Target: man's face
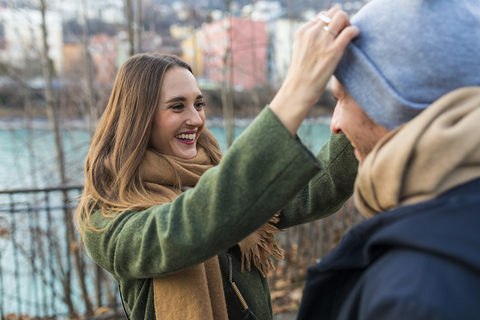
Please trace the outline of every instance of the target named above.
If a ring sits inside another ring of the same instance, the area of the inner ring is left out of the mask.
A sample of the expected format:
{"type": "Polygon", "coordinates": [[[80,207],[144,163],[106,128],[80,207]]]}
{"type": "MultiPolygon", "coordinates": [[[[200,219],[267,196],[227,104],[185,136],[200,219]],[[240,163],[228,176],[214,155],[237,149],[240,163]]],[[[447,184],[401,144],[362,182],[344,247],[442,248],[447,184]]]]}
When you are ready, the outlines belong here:
{"type": "Polygon", "coordinates": [[[370,152],[381,138],[386,135],[389,131],[374,121],[366,114],[338,81],[334,76],[332,79],[332,93],[338,101],[336,105],[330,126],[331,130],[334,134],[344,133],[351,142],[355,150],[355,155],[361,164],[365,158],[370,152]]]}

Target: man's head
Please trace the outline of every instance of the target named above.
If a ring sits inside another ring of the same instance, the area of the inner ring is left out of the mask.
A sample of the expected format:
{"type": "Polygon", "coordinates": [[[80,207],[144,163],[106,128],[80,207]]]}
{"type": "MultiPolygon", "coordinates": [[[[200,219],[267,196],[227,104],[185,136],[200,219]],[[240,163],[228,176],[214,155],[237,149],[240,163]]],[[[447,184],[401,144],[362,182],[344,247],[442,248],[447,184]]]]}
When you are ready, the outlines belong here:
{"type": "Polygon", "coordinates": [[[333,132],[345,132],[356,147],[358,155],[363,159],[379,139],[387,132],[412,119],[439,98],[456,89],[469,86],[480,86],[480,0],[372,0],[355,15],[351,22],[360,28],[360,35],[349,44],[334,74],[336,78],[333,82],[333,90],[339,101],[331,125],[333,132]]]}

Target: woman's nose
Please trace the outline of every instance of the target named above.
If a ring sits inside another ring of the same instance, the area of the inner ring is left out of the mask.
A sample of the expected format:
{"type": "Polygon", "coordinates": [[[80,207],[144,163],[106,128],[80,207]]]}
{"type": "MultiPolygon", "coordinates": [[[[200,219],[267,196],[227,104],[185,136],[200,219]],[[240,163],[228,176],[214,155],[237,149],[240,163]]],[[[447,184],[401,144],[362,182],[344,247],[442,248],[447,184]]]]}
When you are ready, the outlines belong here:
{"type": "Polygon", "coordinates": [[[198,111],[195,107],[191,107],[189,112],[188,115],[188,117],[185,123],[188,125],[193,126],[199,127],[200,126],[203,124],[203,120],[198,111]]]}

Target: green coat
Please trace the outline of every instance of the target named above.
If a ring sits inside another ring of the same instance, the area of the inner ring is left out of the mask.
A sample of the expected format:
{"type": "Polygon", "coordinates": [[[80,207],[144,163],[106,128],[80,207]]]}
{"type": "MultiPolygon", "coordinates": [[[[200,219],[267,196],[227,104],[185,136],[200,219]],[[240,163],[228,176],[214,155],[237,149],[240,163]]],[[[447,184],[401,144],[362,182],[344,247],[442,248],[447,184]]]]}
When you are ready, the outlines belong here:
{"type": "Polygon", "coordinates": [[[253,313],[261,320],[273,319],[268,281],[255,269],[241,273],[241,257],[237,243],[262,225],[277,212],[283,208],[278,227],[283,228],[314,220],[335,212],[351,196],[357,165],[351,146],[343,136],[335,136],[322,149],[316,159],[298,140],[294,139],[269,108],[267,107],[236,140],[224,157],[219,165],[207,171],[201,178],[196,187],[181,194],[173,202],[153,207],[143,211],[125,211],[115,219],[105,219],[99,211],[92,214],[92,223],[98,228],[106,228],[103,232],[87,231],[84,241],[88,252],[96,263],[109,272],[120,285],[123,296],[130,310],[132,320],[155,319],[153,292],[153,278],[172,273],[198,264],[218,254],[225,287],[228,283],[228,262],[225,251],[232,247],[234,279],[253,313]]]}

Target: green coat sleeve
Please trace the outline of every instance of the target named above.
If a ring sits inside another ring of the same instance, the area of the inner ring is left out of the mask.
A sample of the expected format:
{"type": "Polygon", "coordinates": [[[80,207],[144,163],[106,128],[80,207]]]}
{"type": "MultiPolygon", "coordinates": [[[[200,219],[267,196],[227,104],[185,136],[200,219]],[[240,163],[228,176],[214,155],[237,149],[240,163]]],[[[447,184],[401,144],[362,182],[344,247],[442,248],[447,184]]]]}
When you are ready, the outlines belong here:
{"type": "Polygon", "coordinates": [[[317,158],[321,165],[321,170],[299,194],[282,209],[280,219],[276,226],[280,228],[286,228],[323,218],[338,211],[345,202],[350,198],[353,193],[354,183],[358,167],[358,162],[355,157],[353,151],[353,147],[345,135],[331,134],[330,139],[321,149],[318,153],[317,158]]]}
{"type": "Polygon", "coordinates": [[[105,228],[100,232],[88,230],[84,239],[85,245],[93,260],[116,277],[124,279],[139,279],[152,278],[175,272],[202,262],[232,246],[258,228],[277,212],[303,188],[304,188],[320,169],[317,159],[296,140],[291,135],[267,107],[237,139],[223,158],[219,165],[207,171],[199,181],[196,187],[183,193],[171,203],[155,206],[143,211],[126,211],[113,218],[104,218],[99,210],[92,215],[91,222],[98,228],[105,228]]]}

